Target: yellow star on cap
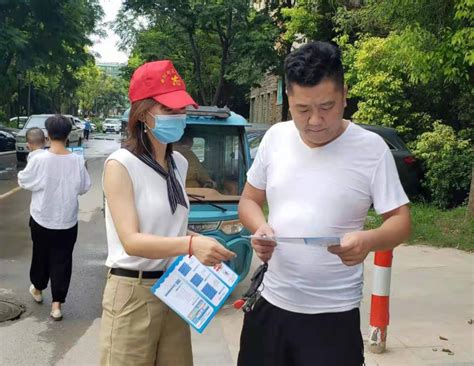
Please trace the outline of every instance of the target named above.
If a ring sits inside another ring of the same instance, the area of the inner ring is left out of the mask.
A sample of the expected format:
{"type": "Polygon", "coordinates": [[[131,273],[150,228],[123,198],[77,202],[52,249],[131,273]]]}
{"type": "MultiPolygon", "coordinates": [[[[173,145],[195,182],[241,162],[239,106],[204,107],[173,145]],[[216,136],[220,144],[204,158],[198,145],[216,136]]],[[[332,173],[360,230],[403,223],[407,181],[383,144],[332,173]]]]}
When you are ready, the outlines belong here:
{"type": "Polygon", "coordinates": [[[175,75],[170,79],[172,80],[172,84],[175,86],[177,85],[181,85],[179,84],[181,83],[178,76],[176,75],[175,75]]]}

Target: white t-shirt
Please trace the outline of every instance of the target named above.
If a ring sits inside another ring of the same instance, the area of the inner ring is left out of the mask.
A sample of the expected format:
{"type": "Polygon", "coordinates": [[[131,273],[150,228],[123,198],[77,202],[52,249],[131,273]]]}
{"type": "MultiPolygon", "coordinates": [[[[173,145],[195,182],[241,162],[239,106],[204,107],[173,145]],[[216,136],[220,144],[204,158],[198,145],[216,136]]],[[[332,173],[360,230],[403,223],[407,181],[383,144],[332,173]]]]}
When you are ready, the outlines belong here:
{"type": "MultiPolygon", "coordinates": [[[[278,237],[299,237],[342,236],[346,233],[362,230],[369,209],[373,203],[376,213],[382,214],[397,208],[409,202],[400,182],[393,157],[387,145],[381,137],[350,122],[342,135],[327,145],[312,149],[303,142],[293,121],[277,123],[269,129],[262,140],[256,158],[248,174],[248,183],[258,189],[265,190],[269,207],[269,223],[278,237]]],[[[309,314],[346,311],[359,307],[362,296],[363,278],[363,264],[350,267],[343,264],[339,257],[328,252],[325,248],[278,242],[264,278],[263,297],[272,304],[288,311],[309,314]]]]}
{"type": "Polygon", "coordinates": [[[43,153],[47,151],[44,149],[36,149],[36,150],[29,152],[28,157],[27,155],[27,160],[28,162],[35,156],[43,153]]]}
{"type": "MultiPolygon", "coordinates": [[[[178,204],[176,211],[172,214],[168,198],[166,180],[150,167],[127,150],[122,148],[116,151],[109,156],[105,164],[110,160],[116,160],[126,168],[132,181],[135,205],[138,216],[140,233],[169,237],[183,236],[187,235],[188,215],[190,206],[186,194],[184,195],[187,203],[188,209],[178,204]]],[[[133,270],[152,271],[165,270],[175,258],[157,259],[151,259],[140,257],[130,256],[126,253],[117,233],[111,214],[106,204],[105,217],[108,247],[108,256],[105,265],[111,268],[121,268],[133,270]]],[[[174,151],[173,155],[177,168],[176,176],[183,189],[188,165],[187,160],[180,154],[174,151]]]]}
{"type": "Polygon", "coordinates": [[[75,154],[60,155],[47,151],[34,154],[29,160],[26,168],[18,173],[18,183],[20,187],[32,191],[32,196],[30,208],[30,214],[37,223],[45,228],[59,230],[68,229],[76,225],[78,218],[78,209],[79,207],[78,196],[86,193],[91,188],[91,183],[89,175],[85,167],[85,163],[83,158],[75,154]]]}

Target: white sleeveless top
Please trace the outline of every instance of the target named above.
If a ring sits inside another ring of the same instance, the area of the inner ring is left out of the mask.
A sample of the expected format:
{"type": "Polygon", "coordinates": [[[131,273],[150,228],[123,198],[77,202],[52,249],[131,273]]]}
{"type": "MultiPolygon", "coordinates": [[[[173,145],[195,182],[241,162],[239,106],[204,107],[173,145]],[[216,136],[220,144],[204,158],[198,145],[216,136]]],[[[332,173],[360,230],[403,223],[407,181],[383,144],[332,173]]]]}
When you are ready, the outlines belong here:
{"type": "MultiPolygon", "coordinates": [[[[139,232],[168,237],[185,236],[187,232],[189,205],[189,201],[185,193],[185,198],[188,205],[188,209],[178,204],[176,211],[172,214],[168,198],[167,187],[165,179],[126,149],[119,149],[108,157],[105,164],[110,160],[116,160],[126,168],[133,184],[135,205],[139,221],[139,232]]],[[[125,251],[116,231],[108,206],[106,201],[105,206],[105,217],[108,248],[108,256],[106,262],[106,267],[148,271],[165,270],[175,258],[157,259],[149,259],[141,257],[129,256],[125,251]]],[[[186,159],[180,154],[174,151],[173,155],[177,168],[175,174],[183,189],[188,165],[186,159]]]]}

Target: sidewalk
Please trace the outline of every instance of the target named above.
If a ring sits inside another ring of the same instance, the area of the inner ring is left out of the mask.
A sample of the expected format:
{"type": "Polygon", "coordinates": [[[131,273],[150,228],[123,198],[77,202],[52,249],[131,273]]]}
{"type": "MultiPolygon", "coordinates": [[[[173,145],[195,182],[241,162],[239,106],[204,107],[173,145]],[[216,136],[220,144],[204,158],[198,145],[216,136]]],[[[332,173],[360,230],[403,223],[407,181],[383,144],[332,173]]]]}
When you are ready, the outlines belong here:
{"type": "MultiPolygon", "coordinates": [[[[388,333],[387,352],[378,356],[366,352],[366,366],[417,365],[474,365],[474,350],[473,325],[467,323],[474,318],[473,287],[474,255],[452,249],[438,249],[420,246],[402,246],[395,251],[393,264],[391,294],[391,322],[388,333]],[[452,356],[441,350],[448,349],[452,351],[452,356]],[[448,339],[443,341],[440,337],[448,339]]],[[[230,366],[236,364],[239,346],[239,340],[243,314],[227,305],[201,336],[192,330],[195,366],[230,366]]],[[[101,319],[97,319],[76,345],[65,356],[58,365],[90,365],[97,364],[98,354],[98,333],[101,319]]],[[[361,328],[364,338],[367,339],[371,289],[373,254],[366,260],[364,299],[361,309],[361,328]]],[[[238,295],[248,285],[248,279],[235,291],[238,295]]]]}

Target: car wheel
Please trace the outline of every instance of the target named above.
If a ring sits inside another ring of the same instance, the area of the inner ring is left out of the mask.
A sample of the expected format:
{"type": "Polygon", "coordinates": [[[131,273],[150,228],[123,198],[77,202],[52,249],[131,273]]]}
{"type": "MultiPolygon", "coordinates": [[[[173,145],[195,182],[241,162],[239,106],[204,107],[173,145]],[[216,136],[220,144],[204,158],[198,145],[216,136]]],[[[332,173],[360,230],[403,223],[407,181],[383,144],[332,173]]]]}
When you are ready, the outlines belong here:
{"type": "Polygon", "coordinates": [[[17,161],[21,162],[25,162],[27,157],[27,154],[18,152],[16,152],[17,161]]]}

